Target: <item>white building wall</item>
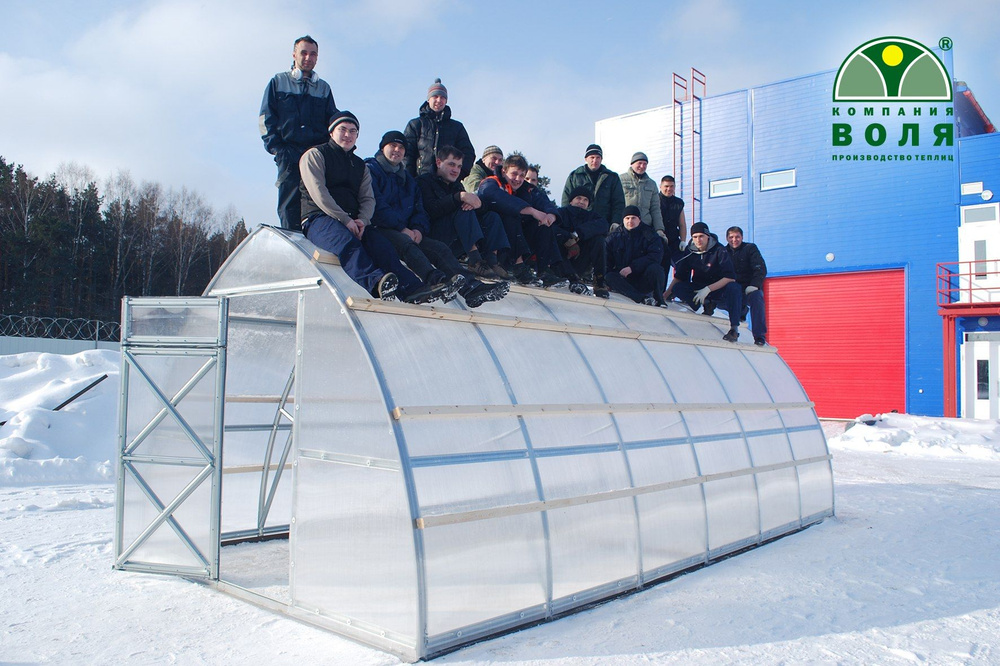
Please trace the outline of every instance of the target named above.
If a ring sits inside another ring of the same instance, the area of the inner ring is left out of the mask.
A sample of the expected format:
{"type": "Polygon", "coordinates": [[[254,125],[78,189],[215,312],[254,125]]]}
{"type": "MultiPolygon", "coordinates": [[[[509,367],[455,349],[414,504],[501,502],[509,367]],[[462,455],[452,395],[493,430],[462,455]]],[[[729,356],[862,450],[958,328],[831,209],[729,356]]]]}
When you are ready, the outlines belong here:
{"type": "Polygon", "coordinates": [[[661,177],[668,174],[673,175],[673,106],[665,106],[597,121],[595,125],[596,143],[603,148],[603,164],[617,173],[624,173],[629,167],[631,156],[638,151],[644,152],[649,158],[648,174],[658,184],[661,177]]]}

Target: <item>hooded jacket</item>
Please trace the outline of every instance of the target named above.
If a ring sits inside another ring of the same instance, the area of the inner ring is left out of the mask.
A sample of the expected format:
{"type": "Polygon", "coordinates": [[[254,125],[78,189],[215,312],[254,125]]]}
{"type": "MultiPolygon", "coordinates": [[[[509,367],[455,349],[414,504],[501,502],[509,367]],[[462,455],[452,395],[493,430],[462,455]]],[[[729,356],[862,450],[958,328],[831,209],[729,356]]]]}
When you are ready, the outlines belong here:
{"type": "Polygon", "coordinates": [[[593,192],[590,209],[612,224],[622,222],[624,209],[626,204],[621,182],[619,176],[602,164],[597,171],[598,175],[595,186],[587,172],[587,166],[583,165],[571,172],[567,178],[562,195],[562,206],[570,205],[570,194],[576,187],[583,186],[589,189],[593,192]]]}
{"type": "Polygon", "coordinates": [[[459,180],[468,176],[475,160],[476,151],[463,124],[456,120],[452,119],[450,107],[446,105],[440,113],[435,113],[426,101],[420,107],[418,117],[409,121],[404,130],[407,143],[404,164],[408,172],[415,177],[424,173],[434,173],[436,169],[436,152],[440,147],[451,145],[463,153],[463,165],[459,180]]]}
{"type": "Polygon", "coordinates": [[[692,241],[684,252],[675,262],[674,277],[681,281],[690,282],[696,290],[725,278],[737,279],[731,258],[726,246],[720,244],[714,234],[709,234],[709,242],[707,248],[703,251],[698,251],[692,241]]]}

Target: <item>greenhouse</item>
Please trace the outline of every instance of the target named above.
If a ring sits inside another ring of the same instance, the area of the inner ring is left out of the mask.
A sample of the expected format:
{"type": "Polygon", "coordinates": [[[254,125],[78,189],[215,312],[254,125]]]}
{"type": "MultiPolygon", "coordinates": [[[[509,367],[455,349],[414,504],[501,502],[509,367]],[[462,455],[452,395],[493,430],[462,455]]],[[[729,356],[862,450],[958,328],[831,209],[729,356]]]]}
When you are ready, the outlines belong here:
{"type": "Polygon", "coordinates": [[[430,658],[468,642],[557,616],[800,529],[834,514],[832,467],[822,428],[802,387],[774,348],[722,341],[729,320],[537,288],[513,287],[507,298],[469,311],[459,302],[419,306],[374,299],[302,235],[261,226],[230,256],[201,298],[125,299],[123,318],[115,568],[203,579],[229,593],[412,660],[430,658]]]}

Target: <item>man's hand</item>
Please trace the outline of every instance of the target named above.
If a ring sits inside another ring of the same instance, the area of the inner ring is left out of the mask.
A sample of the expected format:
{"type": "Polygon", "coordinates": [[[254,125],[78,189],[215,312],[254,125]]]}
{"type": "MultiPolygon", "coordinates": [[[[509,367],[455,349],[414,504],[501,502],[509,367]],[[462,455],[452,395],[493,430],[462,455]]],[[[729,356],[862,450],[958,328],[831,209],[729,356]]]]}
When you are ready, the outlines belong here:
{"type": "Polygon", "coordinates": [[[745,288],[745,295],[749,295],[754,292],[758,291],[758,287],[751,285],[750,285],[745,288]]]}
{"type": "Polygon", "coordinates": [[[479,198],[477,194],[469,192],[462,192],[459,194],[463,210],[468,210],[479,209],[482,205],[481,199],[479,198]]]}
{"type": "Polygon", "coordinates": [[[667,236],[663,230],[657,230],[656,232],[659,237],[665,241],[667,240],[667,236]]]}
{"type": "Polygon", "coordinates": [[[414,243],[419,245],[422,240],[422,233],[418,230],[414,230],[407,228],[402,229],[402,233],[411,239],[414,243]]]}
{"type": "Polygon", "coordinates": [[[364,223],[358,219],[352,219],[345,223],[344,223],[346,228],[357,238],[360,240],[364,232],[364,223]]]}
{"type": "Polygon", "coordinates": [[[710,287],[706,286],[697,291],[694,295],[693,299],[696,304],[703,304],[705,300],[711,292],[710,287]]]}
{"type": "Polygon", "coordinates": [[[554,214],[549,213],[545,215],[544,220],[539,220],[539,223],[544,226],[551,226],[555,222],[557,218],[554,214]]]}
{"type": "Polygon", "coordinates": [[[619,273],[623,278],[627,278],[630,274],[631,276],[632,271],[631,267],[627,266],[626,266],[619,271],[619,273]]]}

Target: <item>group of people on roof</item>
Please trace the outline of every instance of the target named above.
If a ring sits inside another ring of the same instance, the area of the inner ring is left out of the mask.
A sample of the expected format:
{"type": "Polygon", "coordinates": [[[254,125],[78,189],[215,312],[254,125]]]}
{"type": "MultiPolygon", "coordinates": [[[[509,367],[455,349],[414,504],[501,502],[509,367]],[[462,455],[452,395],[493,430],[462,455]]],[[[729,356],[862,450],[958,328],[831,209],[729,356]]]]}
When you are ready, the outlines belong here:
{"type": "Polygon", "coordinates": [[[282,228],[302,231],[313,244],[337,255],[345,272],[375,297],[421,303],[460,297],[469,308],[504,298],[511,282],[546,287],[566,286],[575,294],[607,298],[612,290],[636,302],[663,307],[675,297],[692,310],[712,315],[717,307],[728,311],[731,327],[724,339],[736,342],[741,319],[749,313],[755,344],[767,344],[762,287],[767,268],[755,244],[743,242],[743,230],[731,226],[724,246],[703,222],[694,223],[688,243],[683,201],[674,195],[675,178],[664,175],[658,188],[646,172],[649,160],[643,152],[634,153],[629,170],[619,176],[604,165],[600,145],[588,145],[583,164],[568,175],[558,207],[538,185],[538,173],[520,153],[505,155],[498,146],[489,145],[478,158],[464,125],[452,117],[447,90],[439,78],[430,87],[418,115],[401,130],[385,131],[375,155],[364,160],[354,154],[361,121],[350,111],[338,109],[330,86],[315,74],[319,45],[307,35],[294,42],[292,68],[271,78],[260,111],[260,133],[278,168],[278,213],[282,228]]]}

